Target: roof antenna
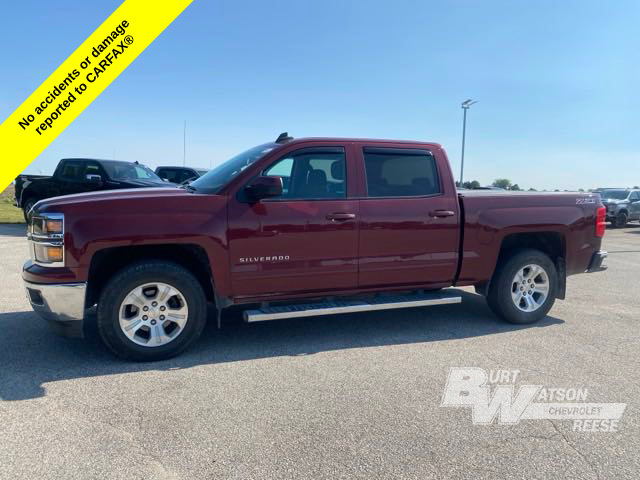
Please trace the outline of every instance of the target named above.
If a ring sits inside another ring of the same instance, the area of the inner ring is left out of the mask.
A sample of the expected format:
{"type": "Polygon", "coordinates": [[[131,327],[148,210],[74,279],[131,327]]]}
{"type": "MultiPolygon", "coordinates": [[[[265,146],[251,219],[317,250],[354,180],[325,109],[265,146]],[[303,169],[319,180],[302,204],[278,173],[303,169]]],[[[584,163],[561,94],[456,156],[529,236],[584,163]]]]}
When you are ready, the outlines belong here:
{"type": "Polygon", "coordinates": [[[277,138],[275,143],[281,144],[286,143],[294,139],[288,135],[288,132],[283,132],[277,138]]]}

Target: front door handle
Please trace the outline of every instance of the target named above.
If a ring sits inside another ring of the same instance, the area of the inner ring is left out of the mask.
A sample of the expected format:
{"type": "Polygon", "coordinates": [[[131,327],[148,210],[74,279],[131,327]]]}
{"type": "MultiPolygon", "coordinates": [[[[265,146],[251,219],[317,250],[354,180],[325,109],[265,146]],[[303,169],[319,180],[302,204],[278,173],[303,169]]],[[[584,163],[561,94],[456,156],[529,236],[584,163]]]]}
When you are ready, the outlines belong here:
{"type": "Polygon", "coordinates": [[[449,210],[434,210],[436,211],[431,211],[429,214],[430,216],[440,218],[454,216],[456,212],[449,210]]]}
{"type": "Polygon", "coordinates": [[[336,221],[344,221],[351,220],[356,218],[356,215],[352,213],[333,213],[326,216],[327,220],[336,221]]]}

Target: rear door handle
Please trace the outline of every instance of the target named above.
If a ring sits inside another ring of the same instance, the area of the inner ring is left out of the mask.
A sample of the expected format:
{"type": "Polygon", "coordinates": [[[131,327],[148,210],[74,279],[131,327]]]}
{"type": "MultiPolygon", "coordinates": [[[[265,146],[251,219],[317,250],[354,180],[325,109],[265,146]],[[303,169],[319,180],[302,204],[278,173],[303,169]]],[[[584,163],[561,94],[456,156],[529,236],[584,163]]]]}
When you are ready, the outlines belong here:
{"type": "Polygon", "coordinates": [[[327,220],[336,221],[342,221],[351,220],[356,218],[356,215],[352,213],[333,213],[326,216],[327,220]]]}
{"type": "Polygon", "coordinates": [[[431,213],[428,214],[433,217],[438,217],[438,218],[454,216],[456,212],[449,210],[437,210],[429,212],[431,213]]]}

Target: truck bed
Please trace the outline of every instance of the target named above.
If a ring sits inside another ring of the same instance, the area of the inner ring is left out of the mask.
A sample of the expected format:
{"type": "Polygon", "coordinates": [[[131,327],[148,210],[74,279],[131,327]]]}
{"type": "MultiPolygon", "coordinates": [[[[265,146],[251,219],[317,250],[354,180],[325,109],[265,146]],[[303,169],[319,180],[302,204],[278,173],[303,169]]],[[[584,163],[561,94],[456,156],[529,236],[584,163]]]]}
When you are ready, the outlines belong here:
{"type": "Polygon", "coordinates": [[[557,247],[563,251],[567,274],[582,273],[587,269],[598,240],[594,235],[596,220],[596,210],[600,202],[599,195],[595,193],[559,192],[462,191],[458,193],[461,210],[461,231],[462,236],[460,260],[461,264],[457,282],[458,286],[475,284],[479,278],[490,278],[502,245],[508,239],[514,243],[514,247],[528,245],[517,245],[519,235],[535,235],[544,242],[558,243],[557,247]]]}
{"type": "Polygon", "coordinates": [[[51,178],[51,176],[45,175],[29,175],[23,174],[16,177],[15,182],[15,202],[17,206],[21,206],[21,199],[22,191],[28,186],[31,181],[39,179],[47,178],[51,178]]]}

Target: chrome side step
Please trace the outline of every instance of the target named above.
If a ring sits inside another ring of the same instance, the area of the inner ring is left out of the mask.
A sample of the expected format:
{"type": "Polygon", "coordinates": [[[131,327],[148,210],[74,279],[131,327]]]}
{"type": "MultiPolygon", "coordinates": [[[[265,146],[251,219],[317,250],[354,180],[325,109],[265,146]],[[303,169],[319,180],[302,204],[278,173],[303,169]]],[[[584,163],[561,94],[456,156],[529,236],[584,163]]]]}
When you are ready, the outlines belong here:
{"type": "Polygon", "coordinates": [[[444,291],[436,293],[422,293],[403,295],[384,295],[367,300],[353,300],[335,301],[281,306],[265,307],[255,310],[248,310],[244,312],[244,319],[248,322],[253,322],[282,319],[304,317],[343,314],[379,310],[409,308],[461,303],[461,296],[444,291]]]}

